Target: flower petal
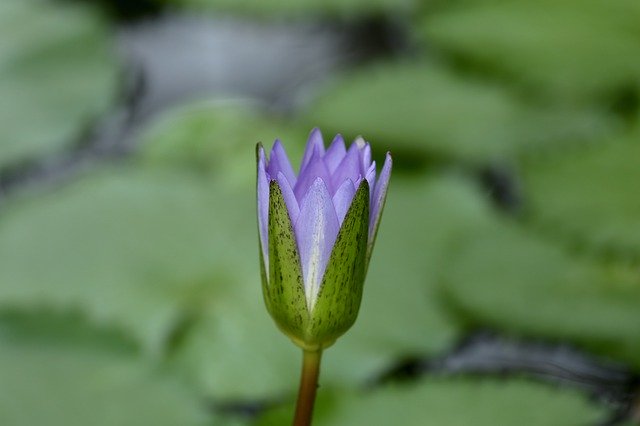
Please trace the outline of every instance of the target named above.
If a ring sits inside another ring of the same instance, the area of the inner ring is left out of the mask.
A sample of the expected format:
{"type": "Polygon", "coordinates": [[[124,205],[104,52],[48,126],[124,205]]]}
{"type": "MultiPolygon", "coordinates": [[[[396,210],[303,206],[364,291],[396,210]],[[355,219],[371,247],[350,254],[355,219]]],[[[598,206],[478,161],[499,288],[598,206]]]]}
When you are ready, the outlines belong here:
{"type": "Polygon", "coordinates": [[[282,172],[279,172],[277,176],[277,181],[280,188],[290,217],[291,223],[296,223],[300,211],[298,203],[296,199],[292,188],[289,181],[282,172]]]}
{"type": "Polygon", "coordinates": [[[267,175],[265,153],[262,144],[258,144],[256,148],[257,162],[257,196],[258,218],[259,235],[263,258],[268,277],[268,267],[269,263],[268,252],[268,222],[269,200],[269,179],[267,175]]]}
{"type": "Polygon", "coordinates": [[[330,193],[332,192],[331,179],[330,174],[319,152],[315,151],[306,167],[302,169],[300,174],[294,187],[294,193],[300,205],[306,193],[317,178],[322,179],[330,193]]]}
{"type": "Polygon", "coordinates": [[[359,144],[357,145],[362,147],[360,149],[361,165],[361,172],[364,176],[371,165],[371,148],[369,144],[360,136],[359,136],[354,143],[359,144]]]}
{"type": "Polygon", "coordinates": [[[372,201],[372,209],[370,217],[369,232],[369,239],[368,258],[370,257],[372,248],[374,244],[380,219],[386,198],[386,195],[389,182],[392,165],[392,156],[387,152],[383,166],[376,184],[372,201]]]}
{"type": "Polygon", "coordinates": [[[356,190],[354,184],[351,179],[347,179],[338,189],[333,197],[333,202],[337,217],[340,225],[342,225],[345,216],[353,200],[356,190]]]}
{"type": "Polygon", "coordinates": [[[307,143],[299,171],[299,174],[301,174],[311,160],[316,152],[321,159],[325,153],[323,138],[321,133],[318,128],[314,128],[309,135],[307,143]]]}
{"type": "Polygon", "coordinates": [[[291,186],[295,185],[296,179],[295,174],[289,160],[285,150],[279,139],[276,139],[271,151],[268,163],[267,170],[270,176],[276,178],[281,171],[284,175],[284,176],[289,182],[291,186]]]}
{"type": "Polygon", "coordinates": [[[341,186],[346,179],[350,179],[354,182],[358,181],[358,177],[362,175],[360,172],[360,168],[359,147],[354,141],[349,148],[345,156],[333,174],[332,179],[332,186],[336,189],[341,186]]]}
{"type": "Polygon", "coordinates": [[[295,233],[302,267],[303,279],[308,309],[312,310],[323,278],[324,272],[339,230],[339,224],[330,195],[322,179],[317,178],[313,183],[301,203],[299,217],[295,227],[295,233]]]}
{"type": "Polygon", "coordinates": [[[367,171],[366,170],[365,178],[368,182],[370,190],[370,196],[371,200],[373,200],[373,196],[376,185],[375,179],[376,177],[376,163],[377,162],[373,161],[367,171]]]}
{"type": "Polygon", "coordinates": [[[334,173],[336,169],[346,154],[346,149],[343,137],[339,134],[337,134],[330,145],[325,154],[324,159],[326,165],[330,173],[334,173]]]}

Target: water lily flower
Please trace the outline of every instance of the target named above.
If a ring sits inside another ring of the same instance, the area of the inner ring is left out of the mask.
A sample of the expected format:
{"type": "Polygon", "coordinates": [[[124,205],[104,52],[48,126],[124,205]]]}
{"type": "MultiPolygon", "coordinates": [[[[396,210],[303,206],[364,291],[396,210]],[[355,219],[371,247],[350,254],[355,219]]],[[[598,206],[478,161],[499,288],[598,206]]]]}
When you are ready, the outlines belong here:
{"type": "Polygon", "coordinates": [[[334,343],[336,339],[351,327],[358,313],[365,276],[385,201],[392,163],[391,156],[387,153],[380,175],[376,177],[376,162],[372,161],[370,145],[359,137],[347,148],[341,135],[337,135],[326,150],[320,130],[314,129],[310,134],[298,174],[294,172],[281,141],[276,139],[268,159],[261,144],[257,148],[257,198],[263,293],[267,309],[281,330],[304,350],[320,350],[334,343]]]}

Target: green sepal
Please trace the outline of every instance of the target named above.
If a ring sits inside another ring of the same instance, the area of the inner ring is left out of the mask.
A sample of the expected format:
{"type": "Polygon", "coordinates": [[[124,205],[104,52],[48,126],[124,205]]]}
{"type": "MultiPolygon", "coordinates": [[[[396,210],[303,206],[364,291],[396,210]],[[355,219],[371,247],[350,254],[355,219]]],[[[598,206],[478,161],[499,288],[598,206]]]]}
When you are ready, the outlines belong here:
{"type": "Polygon", "coordinates": [[[307,350],[317,350],[330,346],[354,324],[358,314],[366,272],[369,213],[369,188],[367,180],[362,180],[344,220],[331,253],[313,309],[309,312],[305,295],[300,258],[293,228],[280,187],[276,181],[270,181],[268,237],[269,251],[269,268],[267,273],[261,249],[260,251],[263,295],[268,311],[280,329],[300,347],[307,350]]]}
{"type": "Polygon", "coordinates": [[[269,189],[268,249],[269,253],[268,283],[266,279],[267,273],[262,260],[263,292],[266,307],[279,328],[299,345],[305,334],[309,318],[304,290],[300,258],[291,221],[280,187],[276,181],[271,181],[269,189]]]}
{"type": "Polygon", "coordinates": [[[352,326],[357,317],[361,300],[366,271],[369,216],[369,186],[367,180],[362,180],[355,194],[351,205],[346,215],[331,253],[317,298],[310,316],[310,322],[306,331],[306,337],[307,343],[313,343],[325,348],[331,345],[352,326]]]}

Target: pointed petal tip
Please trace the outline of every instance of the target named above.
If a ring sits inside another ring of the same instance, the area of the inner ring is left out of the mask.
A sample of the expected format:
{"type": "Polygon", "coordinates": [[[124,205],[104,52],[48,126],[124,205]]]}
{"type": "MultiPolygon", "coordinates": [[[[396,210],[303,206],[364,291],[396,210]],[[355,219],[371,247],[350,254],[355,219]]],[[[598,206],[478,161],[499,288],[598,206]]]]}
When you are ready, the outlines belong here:
{"type": "Polygon", "coordinates": [[[374,193],[372,200],[372,209],[370,217],[369,238],[370,251],[373,245],[386,199],[387,191],[391,174],[392,162],[392,158],[390,152],[387,152],[383,166],[379,176],[375,184],[374,193]]]}
{"type": "Polygon", "coordinates": [[[393,161],[392,155],[390,151],[387,151],[386,155],[385,156],[385,160],[383,166],[383,170],[385,169],[389,169],[389,171],[392,167],[393,161]]]}
{"type": "Polygon", "coordinates": [[[304,170],[311,160],[312,156],[316,153],[322,157],[325,153],[324,143],[322,135],[318,128],[315,128],[310,132],[304,152],[302,160],[300,165],[299,172],[300,173],[304,170]]]}
{"type": "Polygon", "coordinates": [[[344,138],[341,134],[336,134],[331,143],[327,149],[325,153],[324,159],[330,173],[334,173],[336,169],[346,154],[347,150],[346,149],[344,138]]]}
{"type": "Polygon", "coordinates": [[[354,141],[354,144],[359,148],[357,149],[362,149],[368,144],[365,140],[360,134],[359,137],[358,135],[354,141]]]}
{"type": "Polygon", "coordinates": [[[346,152],[346,147],[344,137],[339,133],[337,133],[332,140],[328,147],[327,152],[332,151],[346,152]]]}
{"type": "Polygon", "coordinates": [[[375,192],[376,192],[376,199],[380,196],[384,196],[386,192],[386,188],[388,184],[390,178],[393,161],[390,151],[385,154],[385,160],[377,180],[375,192]]]}
{"type": "Polygon", "coordinates": [[[277,178],[278,173],[282,172],[291,185],[294,185],[296,181],[296,177],[283,144],[281,143],[280,139],[276,139],[271,150],[268,167],[267,168],[268,173],[273,177],[273,179],[277,178]]]}
{"type": "Polygon", "coordinates": [[[318,145],[322,146],[324,149],[324,141],[323,136],[321,131],[318,127],[314,127],[310,132],[308,137],[307,144],[318,145]]]}
{"type": "Polygon", "coordinates": [[[256,157],[258,160],[263,159],[264,159],[265,155],[265,151],[262,142],[258,142],[256,145],[256,157]]]}

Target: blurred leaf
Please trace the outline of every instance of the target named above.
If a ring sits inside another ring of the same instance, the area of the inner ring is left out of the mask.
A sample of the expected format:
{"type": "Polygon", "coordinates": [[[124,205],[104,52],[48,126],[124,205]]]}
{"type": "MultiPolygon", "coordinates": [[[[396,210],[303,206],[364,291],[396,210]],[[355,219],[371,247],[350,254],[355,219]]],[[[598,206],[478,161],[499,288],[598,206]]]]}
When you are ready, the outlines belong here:
{"type": "Polygon", "coordinates": [[[135,359],[117,352],[111,352],[80,347],[68,347],[38,343],[10,343],[5,340],[0,346],[0,421],[6,426],[59,425],[69,426],[92,425],[198,425],[213,424],[207,417],[203,405],[174,381],[153,372],[135,359]]]}
{"type": "Polygon", "coordinates": [[[270,17],[292,17],[311,16],[319,14],[326,15],[339,15],[349,17],[357,16],[366,13],[370,14],[390,12],[407,12],[415,6],[416,0],[294,0],[245,0],[241,1],[233,0],[155,0],[164,3],[169,3],[202,9],[209,9],[213,11],[222,11],[245,15],[245,14],[270,17]]]}
{"type": "Polygon", "coordinates": [[[301,157],[310,130],[274,117],[265,116],[256,106],[229,103],[219,104],[208,102],[199,102],[177,107],[165,113],[155,120],[140,136],[141,145],[138,159],[144,164],[156,167],[179,167],[213,174],[226,185],[246,188],[255,186],[255,155],[247,153],[249,149],[253,150],[257,142],[262,142],[268,152],[276,138],[283,140],[293,164],[295,159],[301,157]]]}
{"type": "Polygon", "coordinates": [[[291,390],[296,386],[298,378],[299,350],[279,331],[266,311],[262,297],[257,267],[257,247],[248,255],[256,261],[255,277],[239,285],[243,288],[236,288],[234,294],[213,303],[207,313],[190,329],[176,354],[175,365],[201,393],[205,393],[220,402],[278,398],[284,390],[291,390]]]}
{"type": "MultiPolygon", "coordinates": [[[[502,426],[524,424],[532,426],[593,424],[604,416],[603,411],[588,404],[584,398],[573,393],[518,380],[500,381],[454,379],[450,380],[426,378],[423,382],[414,385],[390,386],[363,394],[336,392],[330,396],[325,395],[329,390],[321,389],[315,415],[315,425],[397,425],[415,426],[428,424],[452,426],[481,425],[502,426]]],[[[268,413],[259,422],[260,426],[284,425],[292,418],[292,406],[288,411],[281,408],[268,413]]]]}
{"type": "Polygon", "coordinates": [[[554,159],[544,157],[526,164],[524,176],[524,187],[529,199],[529,208],[533,222],[541,226],[553,235],[562,237],[583,246],[606,253],[613,253],[619,257],[640,259],[640,197],[637,192],[640,181],[640,131],[630,135],[579,150],[575,149],[556,155],[554,159]]]}
{"type": "Polygon", "coordinates": [[[86,130],[87,122],[105,110],[113,98],[116,85],[117,70],[104,22],[91,8],[78,4],[32,0],[3,0],[0,6],[0,94],[0,168],[14,162],[21,162],[37,156],[43,156],[76,142],[82,131],[86,130]]]}
{"type": "Polygon", "coordinates": [[[15,202],[7,207],[0,220],[0,308],[41,306],[79,310],[97,323],[112,323],[131,331],[151,353],[159,353],[176,326],[197,313],[200,306],[220,290],[219,282],[230,287],[229,277],[236,277],[233,260],[244,255],[232,241],[245,237],[255,239],[248,229],[254,230],[252,197],[226,191],[210,183],[174,172],[133,171],[125,167],[88,176],[56,192],[15,202]],[[235,211],[239,203],[246,202],[244,210],[235,211]]]}
{"type": "Polygon", "coordinates": [[[505,90],[493,85],[459,77],[436,65],[422,64],[397,64],[364,70],[345,77],[324,93],[307,114],[309,122],[334,132],[342,132],[349,136],[361,134],[375,143],[389,146],[392,150],[411,154],[432,155],[484,162],[514,155],[532,145],[557,143],[566,139],[591,138],[613,125],[609,118],[595,111],[573,109],[569,110],[558,107],[536,107],[524,105],[505,90]]]}
{"type": "Polygon", "coordinates": [[[206,413],[205,406],[196,396],[189,393],[184,386],[166,373],[136,357],[137,352],[134,345],[119,332],[109,327],[91,327],[79,313],[39,310],[3,312],[0,316],[0,373],[3,378],[0,388],[0,419],[3,425],[24,425],[41,424],[54,425],[119,424],[211,424],[213,418],[206,413]]]}
{"type": "Polygon", "coordinates": [[[459,5],[445,8],[427,17],[422,24],[426,44],[439,46],[468,62],[475,62],[507,74],[509,79],[523,84],[539,95],[555,95],[572,99],[578,99],[627,88],[637,91],[640,87],[640,34],[637,30],[637,24],[640,20],[640,3],[634,0],[603,1],[599,0],[526,0],[514,2],[492,1],[462,1],[459,5]]]}
{"type": "Polygon", "coordinates": [[[108,327],[96,327],[88,323],[81,313],[69,311],[56,311],[39,307],[34,309],[16,310],[3,311],[0,315],[0,338],[4,344],[11,343],[23,344],[28,343],[71,348],[78,345],[84,345],[96,350],[105,350],[113,353],[117,352],[130,355],[138,352],[136,343],[119,330],[108,327]]]}
{"type": "Polygon", "coordinates": [[[469,239],[444,265],[442,275],[442,289],[454,312],[472,325],[508,331],[520,335],[528,335],[574,342],[609,356],[618,357],[640,365],[640,345],[637,338],[640,327],[640,276],[635,268],[630,265],[617,263],[598,263],[591,259],[569,254],[559,247],[524,233],[518,229],[502,226],[490,232],[481,233],[469,239]]]}

